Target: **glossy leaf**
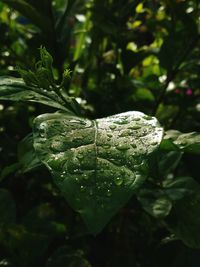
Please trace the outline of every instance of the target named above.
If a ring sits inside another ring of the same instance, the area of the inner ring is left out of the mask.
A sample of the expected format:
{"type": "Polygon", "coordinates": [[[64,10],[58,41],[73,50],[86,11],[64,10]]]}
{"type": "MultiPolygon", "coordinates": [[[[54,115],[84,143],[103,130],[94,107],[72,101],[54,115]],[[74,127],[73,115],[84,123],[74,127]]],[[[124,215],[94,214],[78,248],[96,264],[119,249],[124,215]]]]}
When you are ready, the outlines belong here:
{"type": "Polygon", "coordinates": [[[95,234],[99,232],[109,220],[130,198],[137,188],[139,188],[148,175],[148,171],[147,160],[149,156],[158,146],[162,138],[163,131],[155,118],[147,116],[140,112],[129,112],[91,121],[87,119],[71,116],[63,113],[47,114],[42,115],[36,118],[34,124],[34,146],[41,161],[46,165],[53,175],[55,182],[58,186],[69,203],[75,210],[79,212],[85,221],[90,231],[95,234]]]}
{"type": "Polygon", "coordinates": [[[70,112],[65,106],[65,102],[61,99],[58,96],[55,92],[51,91],[45,92],[42,88],[38,88],[32,87],[25,85],[25,84],[22,79],[17,78],[1,77],[0,78],[0,100],[21,101],[26,101],[35,102],[47,105],[52,107],[70,112]]]}
{"type": "Polygon", "coordinates": [[[161,149],[166,150],[171,150],[180,151],[197,154],[200,154],[200,134],[197,132],[186,133],[182,133],[176,130],[168,130],[170,131],[166,131],[165,134],[163,141],[161,143],[161,149]]]}

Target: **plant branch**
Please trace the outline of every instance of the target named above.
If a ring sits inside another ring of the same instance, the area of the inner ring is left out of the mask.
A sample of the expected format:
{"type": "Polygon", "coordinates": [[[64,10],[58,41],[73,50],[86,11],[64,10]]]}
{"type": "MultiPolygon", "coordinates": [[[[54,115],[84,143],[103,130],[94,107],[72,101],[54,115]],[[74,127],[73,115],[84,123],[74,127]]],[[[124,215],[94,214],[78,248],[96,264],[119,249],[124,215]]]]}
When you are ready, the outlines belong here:
{"type": "Polygon", "coordinates": [[[199,34],[198,36],[197,34],[196,38],[194,38],[188,46],[186,50],[184,52],[182,56],[177,63],[173,70],[169,71],[171,72],[168,71],[167,77],[162,90],[156,102],[156,104],[153,110],[152,114],[155,115],[156,115],[159,105],[163,102],[168,86],[171,81],[175,78],[179,71],[181,65],[193,50],[196,46],[200,38],[199,34]]]}

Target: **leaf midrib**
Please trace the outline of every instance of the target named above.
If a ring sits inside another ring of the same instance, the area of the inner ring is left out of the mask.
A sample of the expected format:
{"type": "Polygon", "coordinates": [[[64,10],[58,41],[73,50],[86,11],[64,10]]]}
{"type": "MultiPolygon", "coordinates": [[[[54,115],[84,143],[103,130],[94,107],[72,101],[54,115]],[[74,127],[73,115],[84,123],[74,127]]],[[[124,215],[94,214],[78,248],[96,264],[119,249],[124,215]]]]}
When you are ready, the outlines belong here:
{"type": "Polygon", "coordinates": [[[97,205],[97,197],[96,193],[97,177],[97,172],[98,156],[98,149],[97,145],[98,131],[98,124],[96,120],[93,120],[95,132],[94,135],[94,141],[95,157],[95,165],[94,180],[94,200],[95,198],[94,205],[94,211],[96,215],[97,205]]]}

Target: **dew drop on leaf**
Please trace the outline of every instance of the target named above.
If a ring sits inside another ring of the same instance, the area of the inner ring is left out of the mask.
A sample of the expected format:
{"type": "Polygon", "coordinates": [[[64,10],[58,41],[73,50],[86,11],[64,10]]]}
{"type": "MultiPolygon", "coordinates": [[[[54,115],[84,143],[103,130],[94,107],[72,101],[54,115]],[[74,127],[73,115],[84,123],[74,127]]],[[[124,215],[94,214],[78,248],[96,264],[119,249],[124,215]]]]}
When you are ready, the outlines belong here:
{"type": "Polygon", "coordinates": [[[133,125],[129,127],[129,128],[133,130],[137,130],[141,128],[141,126],[139,125],[133,125]]]}
{"type": "Polygon", "coordinates": [[[124,180],[120,177],[116,177],[115,180],[114,180],[116,185],[118,186],[122,185],[123,181],[124,180]]]}
{"type": "Polygon", "coordinates": [[[106,193],[106,194],[109,198],[112,194],[111,190],[108,189],[106,193]]]}
{"type": "Polygon", "coordinates": [[[85,187],[82,185],[81,184],[80,189],[82,192],[85,190],[85,187]]]}
{"type": "Polygon", "coordinates": [[[117,126],[115,125],[111,125],[108,127],[112,130],[116,129],[117,126]]]}
{"type": "Polygon", "coordinates": [[[119,144],[118,146],[117,144],[117,149],[120,150],[128,150],[130,148],[128,144],[119,144]]]}

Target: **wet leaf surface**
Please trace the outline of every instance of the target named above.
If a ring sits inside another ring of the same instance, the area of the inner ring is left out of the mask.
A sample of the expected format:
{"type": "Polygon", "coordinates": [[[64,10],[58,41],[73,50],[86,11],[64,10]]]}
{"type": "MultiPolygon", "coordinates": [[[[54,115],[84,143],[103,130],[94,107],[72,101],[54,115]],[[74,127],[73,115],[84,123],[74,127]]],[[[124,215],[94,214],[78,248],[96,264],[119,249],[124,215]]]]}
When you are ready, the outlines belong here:
{"type": "Polygon", "coordinates": [[[159,145],[162,139],[163,131],[155,118],[147,116],[140,112],[127,112],[105,118],[94,120],[90,120],[72,116],[63,113],[45,114],[36,118],[34,124],[34,146],[40,159],[48,168],[51,172],[57,185],[71,206],[80,213],[91,232],[97,234],[110,219],[132,196],[136,189],[140,187],[148,175],[148,165],[147,161],[149,156],[159,145]]]}

